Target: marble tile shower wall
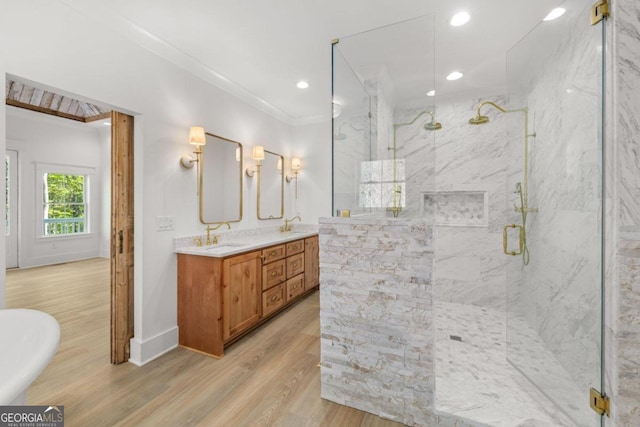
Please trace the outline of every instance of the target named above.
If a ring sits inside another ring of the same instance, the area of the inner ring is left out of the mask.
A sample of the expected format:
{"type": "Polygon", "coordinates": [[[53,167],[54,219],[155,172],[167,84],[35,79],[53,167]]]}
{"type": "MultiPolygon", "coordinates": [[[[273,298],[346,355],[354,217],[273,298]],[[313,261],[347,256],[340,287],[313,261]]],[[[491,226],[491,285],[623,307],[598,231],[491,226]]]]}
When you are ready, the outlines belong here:
{"type": "MultiPolygon", "coordinates": [[[[458,190],[487,191],[487,227],[436,227],[435,298],[439,301],[469,304],[500,309],[504,309],[506,303],[504,273],[505,258],[501,250],[505,203],[505,174],[506,166],[505,151],[506,139],[503,115],[491,110],[486,112],[492,121],[482,126],[467,125],[468,119],[474,115],[477,106],[483,99],[442,105],[438,109],[439,120],[449,124],[436,139],[436,191],[458,190]]],[[[487,98],[504,105],[504,96],[495,96],[487,98]]]]}
{"type": "MultiPolygon", "coordinates": [[[[437,131],[424,130],[423,126],[431,117],[423,118],[410,126],[398,128],[397,134],[398,158],[404,158],[407,181],[407,206],[402,215],[430,218],[435,222],[434,300],[476,305],[501,309],[505,308],[504,257],[501,250],[502,228],[504,223],[506,158],[505,157],[506,133],[503,115],[487,109],[491,122],[482,126],[468,126],[468,119],[475,115],[476,107],[483,99],[474,99],[464,102],[439,103],[435,112],[436,120],[442,122],[443,128],[437,131]],[[434,197],[444,203],[448,198],[459,212],[445,214],[443,210],[430,208],[429,197],[434,197]],[[470,217],[467,221],[455,226],[444,225],[451,216],[470,217]],[[483,194],[482,203],[465,204],[464,201],[471,194],[483,194]],[[462,211],[468,206],[474,206],[476,210],[471,216],[462,211]],[[474,217],[483,217],[483,226],[478,227],[474,217]],[[484,191],[488,205],[484,206],[484,191]]],[[[419,109],[397,110],[394,121],[398,123],[410,122],[419,113],[419,109]]],[[[504,105],[504,95],[485,98],[504,105]]]]}
{"type": "MultiPolygon", "coordinates": [[[[600,62],[594,41],[594,29],[585,24],[580,14],[571,25],[570,32],[555,49],[546,50],[543,58],[531,59],[539,67],[526,98],[531,120],[535,125],[536,138],[530,139],[529,206],[539,208],[539,212],[529,214],[527,220],[527,239],[531,259],[528,266],[509,266],[521,270],[524,280],[508,284],[512,287],[520,286],[515,295],[520,313],[539,335],[577,385],[584,390],[599,386],[600,292],[600,189],[601,182],[600,145],[598,135],[598,121],[584,118],[596,118],[600,113],[598,79],[595,73],[600,62]]],[[[556,378],[545,378],[541,372],[527,372],[541,387],[552,386],[556,378]]],[[[515,176],[522,174],[522,166],[517,164],[515,176]]]]}

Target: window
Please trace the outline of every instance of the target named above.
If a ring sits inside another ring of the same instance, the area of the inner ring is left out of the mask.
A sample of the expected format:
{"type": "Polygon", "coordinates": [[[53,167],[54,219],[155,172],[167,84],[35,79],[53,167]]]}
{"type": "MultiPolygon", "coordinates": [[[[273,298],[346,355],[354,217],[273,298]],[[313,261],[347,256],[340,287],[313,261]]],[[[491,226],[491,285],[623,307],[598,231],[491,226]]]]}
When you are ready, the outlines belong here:
{"type": "Polygon", "coordinates": [[[359,205],[363,208],[374,208],[405,207],[405,180],[404,159],[398,159],[396,160],[382,160],[361,162],[361,172],[359,205]]]}
{"type": "Polygon", "coordinates": [[[88,207],[88,175],[43,172],[43,236],[51,236],[88,233],[87,219],[88,207]]]}

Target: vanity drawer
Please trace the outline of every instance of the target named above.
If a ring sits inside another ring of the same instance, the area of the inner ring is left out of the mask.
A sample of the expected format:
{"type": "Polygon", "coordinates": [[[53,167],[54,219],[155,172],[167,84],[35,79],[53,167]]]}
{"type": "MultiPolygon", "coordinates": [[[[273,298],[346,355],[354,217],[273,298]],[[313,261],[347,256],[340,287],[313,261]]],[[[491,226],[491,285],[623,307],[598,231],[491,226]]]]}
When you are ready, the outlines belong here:
{"type": "Polygon", "coordinates": [[[273,246],[262,250],[262,256],[263,264],[267,264],[274,261],[284,258],[286,255],[286,245],[282,244],[283,245],[273,246]]]}
{"type": "Polygon", "coordinates": [[[286,279],[286,260],[282,259],[262,266],[262,291],[266,290],[277,284],[278,284],[286,279]]]}
{"type": "Polygon", "coordinates": [[[286,269],[287,275],[286,273],[287,278],[291,278],[303,272],[304,272],[304,253],[301,253],[288,257],[286,261],[287,261],[286,269]]]}
{"type": "Polygon", "coordinates": [[[286,281],[287,293],[287,302],[293,299],[299,295],[304,292],[304,273],[294,277],[286,281]]]}
{"type": "Polygon", "coordinates": [[[293,255],[304,251],[304,239],[303,239],[295,241],[291,242],[290,242],[286,244],[286,250],[287,256],[293,255]]]}
{"type": "Polygon", "coordinates": [[[262,297],[262,315],[263,317],[267,316],[281,307],[285,304],[285,283],[281,283],[280,285],[275,286],[268,290],[263,292],[262,297]]]}

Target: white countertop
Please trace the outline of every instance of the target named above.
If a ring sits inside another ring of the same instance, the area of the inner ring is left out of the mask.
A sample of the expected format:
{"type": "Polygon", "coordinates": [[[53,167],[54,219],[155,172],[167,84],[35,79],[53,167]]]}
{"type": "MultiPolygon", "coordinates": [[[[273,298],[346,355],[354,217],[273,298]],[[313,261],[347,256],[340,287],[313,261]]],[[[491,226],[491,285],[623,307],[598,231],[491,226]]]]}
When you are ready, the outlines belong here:
{"type": "Polygon", "coordinates": [[[238,237],[234,238],[230,236],[217,244],[213,245],[199,246],[189,246],[177,248],[175,253],[221,258],[284,243],[309,237],[317,235],[318,231],[302,230],[299,231],[294,229],[293,231],[264,234],[248,237],[238,237]]]}

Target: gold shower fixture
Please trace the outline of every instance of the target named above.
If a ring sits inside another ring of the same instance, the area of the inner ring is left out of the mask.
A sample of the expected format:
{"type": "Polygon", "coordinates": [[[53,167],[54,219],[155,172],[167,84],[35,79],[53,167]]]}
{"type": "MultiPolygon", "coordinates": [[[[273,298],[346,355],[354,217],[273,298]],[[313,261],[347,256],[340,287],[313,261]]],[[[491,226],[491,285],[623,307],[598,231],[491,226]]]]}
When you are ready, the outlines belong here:
{"type": "Polygon", "coordinates": [[[484,105],[488,105],[492,106],[497,109],[503,113],[507,113],[506,109],[491,101],[483,101],[477,108],[477,114],[469,120],[469,124],[474,125],[478,125],[488,123],[490,120],[488,116],[481,115],[480,110],[484,105]]]}
{"type": "Polygon", "coordinates": [[[490,121],[489,117],[481,114],[481,110],[483,106],[488,105],[493,107],[503,113],[523,112],[524,116],[524,152],[523,181],[517,183],[515,193],[519,195],[520,206],[515,205],[515,211],[521,214],[521,225],[515,224],[505,225],[503,231],[503,252],[507,255],[514,256],[521,255],[523,264],[528,266],[530,258],[526,238],[526,223],[528,213],[534,212],[538,212],[538,208],[532,208],[528,206],[528,194],[529,150],[528,146],[530,137],[536,137],[535,132],[529,133],[529,123],[528,108],[526,107],[520,109],[508,110],[501,106],[491,101],[483,101],[478,105],[476,115],[469,120],[469,124],[474,125],[479,125],[487,123],[490,121]],[[508,243],[508,229],[515,229],[516,227],[519,231],[519,251],[510,251],[507,249],[508,243]]]}

